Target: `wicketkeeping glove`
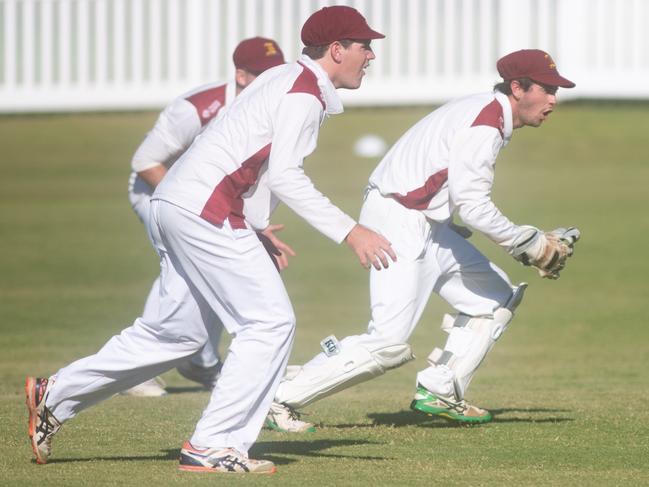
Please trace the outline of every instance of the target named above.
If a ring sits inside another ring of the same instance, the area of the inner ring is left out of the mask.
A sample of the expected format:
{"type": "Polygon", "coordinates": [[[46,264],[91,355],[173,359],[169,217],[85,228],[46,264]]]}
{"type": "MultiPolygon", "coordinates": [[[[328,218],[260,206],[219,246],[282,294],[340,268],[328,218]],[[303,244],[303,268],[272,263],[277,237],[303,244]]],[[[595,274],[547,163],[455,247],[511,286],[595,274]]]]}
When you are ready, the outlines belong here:
{"type": "Polygon", "coordinates": [[[510,248],[510,252],[514,258],[524,264],[537,268],[541,277],[552,279],[558,279],[561,271],[565,266],[567,260],[573,253],[575,243],[580,237],[580,231],[573,227],[567,228],[558,228],[550,232],[545,233],[534,227],[523,227],[523,230],[510,248]]]}

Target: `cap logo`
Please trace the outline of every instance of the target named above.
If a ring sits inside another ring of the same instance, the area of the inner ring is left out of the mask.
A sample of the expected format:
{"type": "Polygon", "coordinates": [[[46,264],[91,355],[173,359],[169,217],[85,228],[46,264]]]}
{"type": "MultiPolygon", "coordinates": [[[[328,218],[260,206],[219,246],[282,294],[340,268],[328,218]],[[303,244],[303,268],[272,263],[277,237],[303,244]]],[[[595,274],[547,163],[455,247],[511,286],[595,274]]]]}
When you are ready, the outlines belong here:
{"type": "Polygon", "coordinates": [[[549,54],[545,54],[544,57],[549,63],[548,67],[551,69],[556,69],[556,65],[552,59],[549,54]]]}
{"type": "Polygon", "coordinates": [[[278,55],[277,50],[274,43],[272,42],[266,42],[264,43],[265,55],[268,57],[278,55]]]}

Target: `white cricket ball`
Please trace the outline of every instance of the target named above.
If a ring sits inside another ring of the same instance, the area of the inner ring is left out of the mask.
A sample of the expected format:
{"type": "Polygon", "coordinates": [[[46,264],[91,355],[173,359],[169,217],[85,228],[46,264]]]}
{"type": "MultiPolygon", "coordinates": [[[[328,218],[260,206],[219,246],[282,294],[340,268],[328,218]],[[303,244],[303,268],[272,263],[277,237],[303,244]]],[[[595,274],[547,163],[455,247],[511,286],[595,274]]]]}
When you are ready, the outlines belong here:
{"type": "Polygon", "coordinates": [[[380,157],[387,151],[387,145],[383,138],[374,134],[367,134],[358,138],[354,145],[354,151],[357,156],[368,158],[380,157]]]}

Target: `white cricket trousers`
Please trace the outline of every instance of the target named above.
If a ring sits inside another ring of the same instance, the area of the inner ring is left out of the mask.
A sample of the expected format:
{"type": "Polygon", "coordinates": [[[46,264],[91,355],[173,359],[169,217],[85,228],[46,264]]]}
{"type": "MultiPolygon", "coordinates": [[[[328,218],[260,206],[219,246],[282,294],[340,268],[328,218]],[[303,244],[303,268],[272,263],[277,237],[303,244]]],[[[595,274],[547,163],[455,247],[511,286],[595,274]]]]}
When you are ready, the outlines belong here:
{"type": "MultiPolygon", "coordinates": [[[[512,293],[511,285],[505,273],[492,263],[470,243],[450,228],[447,223],[439,223],[428,220],[422,212],[406,208],[392,198],[382,196],[377,189],[371,189],[366,194],[359,222],[384,236],[390,241],[397,256],[397,262],[390,262],[389,268],[377,271],[373,267],[370,273],[370,289],[371,319],[366,333],[347,337],[340,341],[342,347],[363,346],[371,350],[389,345],[407,342],[418,322],[432,293],[436,293],[450,304],[456,311],[473,316],[488,315],[507,302],[512,293]]],[[[448,386],[434,383],[448,378],[439,378],[432,366],[418,373],[418,380],[432,390],[441,389],[448,386]]],[[[302,367],[306,369],[327,366],[327,357],[323,352],[302,367]]]]}
{"type": "Polygon", "coordinates": [[[185,210],[166,202],[154,200],[151,204],[151,236],[161,260],[160,305],[156,313],[138,318],[133,325],[114,337],[96,354],[73,363],[58,372],[46,404],[58,420],[65,421],[83,409],[120,391],[164,372],[200,349],[214,330],[214,314],[218,315],[232,339],[220,376],[190,441],[195,447],[235,448],[245,454],[257,438],[286,365],[294,337],[295,319],[292,307],[280,276],[254,231],[246,229],[233,230],[227,222],[220,228],[185,210]],[[187,322],[185,307],[200,310],[201,319],[187,322]],[[177,301],[178,295],[186,301],[177,301]]]}
{"type": "MultiPolygon", "coordinates": [[[[132,173],[129,179],[128,196],[133,210],[143,224],[147,233],[148,240],[152,240],[149,234],[150,222],[150,200],[153,190],[142,178],[138,177],[136,173],[132,173]]],[[[191,357],[191,362],[200,367],[207,368],[214,366],[219,362],[218,351],[218,347],[220,342],[222,326],[220,321],[216,320],[215,325],[217,331],[210,335],[210,340],[201,350],[191,357]]],[[[147,296],[144,307],[143,314],[147,315],[159,307],[160,293],[160,279],[158,276],[154,281],[147,296]]],[[[194,312],[198,313],[200,312],[197,308],[194,312]]],[[[192,316],[187,319],[195,319],[192,316]]]]}

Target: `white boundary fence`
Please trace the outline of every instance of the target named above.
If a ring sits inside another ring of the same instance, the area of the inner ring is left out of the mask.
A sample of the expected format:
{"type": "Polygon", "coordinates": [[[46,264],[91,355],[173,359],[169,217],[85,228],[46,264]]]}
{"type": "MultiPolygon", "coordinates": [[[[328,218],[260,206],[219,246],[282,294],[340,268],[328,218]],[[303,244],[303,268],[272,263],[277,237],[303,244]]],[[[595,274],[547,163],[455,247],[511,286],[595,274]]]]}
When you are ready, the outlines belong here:
{"type": "Polygon", "coordinates": [[[577,89],[561,92],[566,97],[621,98],[649,98],[649,0],[360,0],[338,1],[308,0],[0,0],[0,112],[52,111],[149,108],[162,106],[179,93],[205,82],[224,81],[232,77],[231,52],[240,39],[260,35],[278,40],[288,60],[295,60],[300,50],[299,29],[309,14],[327,4],[347,4],[360,10],[374,28],[388,35],[386,39],[373,42],[377,56],[361,89],[342,93],[348,105],[375,105],[437,103],[458,95],[489,89],[498,78],[494,67],[497,57],[519,48],[540,48],[551,52],[562,73],[577,82],[577,89]]]}

